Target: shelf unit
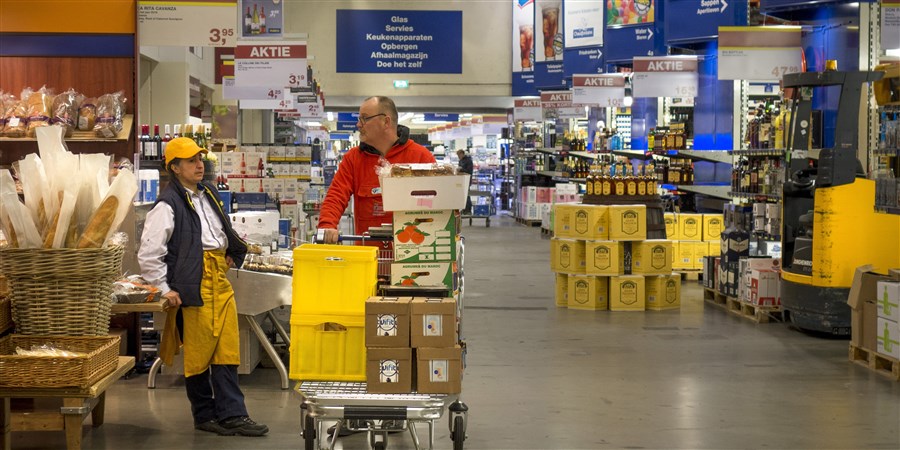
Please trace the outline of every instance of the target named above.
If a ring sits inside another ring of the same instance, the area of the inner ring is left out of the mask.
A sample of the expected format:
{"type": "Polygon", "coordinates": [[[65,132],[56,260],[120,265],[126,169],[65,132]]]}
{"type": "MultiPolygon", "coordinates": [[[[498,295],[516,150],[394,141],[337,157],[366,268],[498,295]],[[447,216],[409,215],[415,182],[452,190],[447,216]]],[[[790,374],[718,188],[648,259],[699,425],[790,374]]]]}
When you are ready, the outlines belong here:
{"type": "Polygon", "coordinates": [[[670,186],[674,187],[674,190],[689,192],[708,196],[720,199],[731,200],[732,198],[729,191],[731,186],[725,185],[663,185],[663,187],[670,186]]]}
{"type": "MultiPolygon", "coordinates": [[[[125,114],[122,120],[123,125],[121,130],[116,137],[110,138],[97,137],[94,131],[74,131],[72,136],[64,138],[66,142],[104,143],[108,143],[126,141],[130,138],[133,122],[133,114],[125,114]]],[[[0,142],[32,142],[37,143],[36,137],[23,137],[19,138],[9,137],[0,137],[0,142]]]]}
{"type": "Polygon", "coordinates": [[[763,199],[769,201],[781,201],[782,195],[776,194],[750,193],[729,191],[728,195],[735,198],[752,199],[763,199]]]}

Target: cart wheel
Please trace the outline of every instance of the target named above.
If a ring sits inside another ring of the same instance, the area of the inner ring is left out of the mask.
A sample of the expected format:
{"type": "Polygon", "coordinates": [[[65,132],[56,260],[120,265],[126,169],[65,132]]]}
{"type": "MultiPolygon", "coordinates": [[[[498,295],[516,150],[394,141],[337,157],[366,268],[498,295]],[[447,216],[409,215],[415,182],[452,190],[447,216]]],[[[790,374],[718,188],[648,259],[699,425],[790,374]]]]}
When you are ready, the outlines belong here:
{"type": "Polygon", "coordinates": [[[315,450],[316,446],[316,429],[315,418],[307,414],[305,421],[303,433],[304,440],[305,446],[305,450],[315,450]]]}
{"type": "Polygon", "coordinates": [[[384,442],[376,442],[373,448],[375,450],[385,450],[386,448],[386,443],[384,442]]]}
{"type": "Polygon", "coordinates": [[[454,429],[452,433],[451,438],[454,444],[453,446],[454,450],[462,450],[464,446],[464,441],[466,437],[464,419],[461,415],[454,418],[454,429]]]}
{"type": "Polygon", "coordinates": [[[489,216],[486,220],[486,227],[489,228],[490,226],[490,220],[489,216]]]}

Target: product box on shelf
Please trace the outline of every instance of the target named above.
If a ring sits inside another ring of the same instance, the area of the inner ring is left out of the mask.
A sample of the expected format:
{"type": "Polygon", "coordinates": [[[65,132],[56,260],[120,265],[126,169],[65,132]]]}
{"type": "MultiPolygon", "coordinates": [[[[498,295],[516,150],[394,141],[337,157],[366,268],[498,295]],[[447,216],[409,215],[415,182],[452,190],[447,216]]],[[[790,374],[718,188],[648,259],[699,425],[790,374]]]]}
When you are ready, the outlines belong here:
{"type": "Polygon", "coordinates": [[[680,292],[681,280],[679,274],[670,275],[653,275],[645,277],[646,310],[663,310],[676,309],[680,308],[681,302],[680,292]]]}
{"type": "Polygon", "coordinates": [[[718,243],[721,233],[724,228],[724,219],[723,214],[702,214],[703,222],[702,231],[703,241],[714,241],[718,243]]]}
{"type": "Polygon", "coordinates": [[[421,394],[457,394],[461,392],[462,372],[462,349],[459,345],[446,348],[416,348],[417,374],[416,391],[421,394]]]}
{"type": "Polygon", "coordinates": [[[757,306],[781,306],[780,289],[780,275],[777,271],[752,269],[750,279],[750,303],[757,306]]]}
{"type": "Polygon", "coordinates": [[[410,307],[411,297],[391,297],[376,296],[368,298],[365,305],[366,343],[366,347],[384,347],[401,348],[410,346],[410,307]]]}
{"type": "Polygon", "coordinates": [[[609,282],[609,309],[612,311],[641,311],[645,310],[645,281],[644,276],[638,275],[625,275],[621,276],[610,277],[609,282]]]}
{"type": "Polygon", "coordinates": [[[632,243],[632,250],[631,269],[632,273],[648,275],[653,274],[669,274],[672,270],[672,253],[673,249],[672,242],[668,240],[647,240],[632,243]]]}
{"type": "Polygon", "coordinates": [[[420,211],[398,211],[393,214],[393,245],[395,262],[418,262],[455,261],[457,252],[457,240],[460,218],[458,210],[422,210],[420,211]]]}
{"type": "Polygon", "coordinates": [[[620,275],[625,273],[625,243],[614,241],[584,241],[586,262],[584,273],[592,275],[620,275]]]}
{"type": "MultiPolygon", "coordinates": [[[[878,315],[877,306],[877,282],[882,281],[890,281],[891,277],[875,273],[872,265],[864,265],[856,269],[848,297],[848,304],[851,309],[851,344],[872,351],[876,349],[876,320],[878,315]]],[[[896,278],[900,281],[900,275],[896,278]]]]}
{"type": "Polygon", "coordinates": [[[452,347],[458,343],[457,325],[457,304],[455,298],[422,298],[416,297],[410,303],[410,343],[413,348],[430,347],[452,347]]]}
{"type": "Polygon", "coordinates": [[[555,273],[555,303],[557,307],[568,307],[568,275],[564,273],[555,273]]]}
{"type": "MultiPolygon", "coordinates": [[[[703,267],[702,258],[710,255],[711,253],[709,242],[693,242],[693,255],[692,268],[696,270],[702,270],[703,267]]],[[[718,250],[717,246],[715,249],[716,253],[718,250]]]]}
{"type": "Polygon", "coordinates": [[[693,269],[694,247],[693,242],[687,241],[680,241],[673,244],[675,254],[675,258],[672,267],[677,270],[688,270],[693,269]]]}
{"type": "Polygon", "coordinates": [[[522,193],[521,198],[523,202],[528,203],[537,203],[537,193],[538,187],[532,186],[523,186],[522,189],[522,193]]]}
{"type": "Polygon", "coordinates": [[[285,218],[291,220],[293,226],[299,227],[301,216],[302,210],[302,206],[295,201],[287,200],[282,200],[281,205],[281,218],[285,218]]]}
{"type": "Polygon", "coordinates": [[[582,239],[591,239],[604,240],[609,238],[609,207],[600,205],[572,205],[575,207],[571,210],[572,220],[572,228],[570,233],[571,237],[582,239]]]}
{"type": "Polygon", "coordinates": [[[878,317],[876,324],[876,336],[877,346],[876,351],[880,354],[891,357],[895,359],[900,359],[900,325],[896,322],[883,318],[878,317]]]}
{"type": "Polygon", "coordinates": [[[280,214],[276,211],[241,211],[230,215],[232,227],[239,237],[249,242],[268,245],[279,236],[279,224],[280,214]]]}
{"type": "Polygon", "coordinates": [[[892,281],[878,281],[876,287],[877,314],[879,318],[884,318],[896,322],[900,322],[900,282],[892,281]]]}
{"type": "Polygon", "coordinates": [[[589,275],[570,275],[568,278],[568,308],[572,309],[595,310],[604,310],[608,309],[609,303],[608,299],[609,285],[609,278],[589,275]]]}
{"type": "Polygon", "coordinates": [[[679,230],[678,215],[675,213],[664,213],[664,219],[666,230],[666,238],[670,240],[677,240],[679,237],[679,230]]]}
{"type": "Polygon", "coordinates": [[[553,205],[554,236],[560,238],[569,238],[574,237],[573,230],[574,226],[573,213],[576,205],[564,203],[558,203],[553,205]]]}
{"type": "Polygon", "coordinates": [[[454,282],[456,270],[456,261],[449,262],[407,263],[391,263],[391,284],[397,286],[444,286],[453,291],[456,289],[454,282]]]}
{"type": "Polygon", "coordinates": [[[536,190],[535,202],[540,204],[547,203],[551,203],[552,199],[551,192],[551,187],[537,187],[536,190]]]}
{"type": "Polygon", "coordinates": [[[412,348],[367,348],[366,379],[366,390],[370,393],[380,393],[403,394],[413,392],[413,381],[415,377],[415,370],[416,366],[412,354],[412,348]]]}
{"type": "Polygon", "coordinates": [[[571,239],[551,238],[551,270],[558,272],[562,272],[572,274],[584,274],[586,269],[585,252],[585,241],[571,239]]]}
{"type": "Polygon", "coordinates": [[[307,159],[307,160],[312,158],[312,145],[301,144],[303,145],[298,145],[293,148],[293,156],[297,158],[303,159],[307,159]]]}
{"type": "Polygon", "coordinates": [[[402,177],[385,177],[381,178],[383,204],[385,211],[403,211],[433,209],[438,210],[461,209],[465,208],[470,176],[466,175],[445,175],[443,176],[402,177]]]}
{"type": "Polygon", "coordinates": [[[611,205],[609,208],[609,239],[616,241],[638,241],[645,240],[647,236],[647,232],[646,205],[611,205]]]}
{"type": "Polygon", "coordinates": [[[284,158],[285,154],[285,146],[271,146],[269,150],[268,155],[270,161],[274,159],[284,158]]]}
{"type": "Polygon", "coordinates": [[[686,213],[682,213],[678,215],[679,231],[679,235],[678,239],[681,241],[703,241],[703,214],[686,213]]]}
{"type": "Polygon", "coordinates": [[[268,193],[270,197],[274,199],[278,198],[279,200],[284,198],[285,179],[265,178],[261,179],[264,192],[268,193]]]}

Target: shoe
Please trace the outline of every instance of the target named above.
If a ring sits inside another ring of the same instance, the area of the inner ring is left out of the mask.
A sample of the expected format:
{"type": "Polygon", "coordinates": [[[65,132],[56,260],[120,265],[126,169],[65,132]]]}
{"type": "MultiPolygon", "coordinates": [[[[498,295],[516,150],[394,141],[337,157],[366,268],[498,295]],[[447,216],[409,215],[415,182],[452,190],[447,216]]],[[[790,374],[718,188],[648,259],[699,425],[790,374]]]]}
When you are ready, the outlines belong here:
{"type": "Polygon", "coordinates": [[[222,435],[225,430],[216,420],[210,420],[203,423],[195,424],[195,429],[198,430],[222,435]]]}
{"type": "Polygon", "coordinates": [[[221,435],[263,436],[268,433],[269,430],[267,426],[262,424],[258,424],[247,416],[235,416],[218,422],[218,424],[222,429],[221,435]]]}

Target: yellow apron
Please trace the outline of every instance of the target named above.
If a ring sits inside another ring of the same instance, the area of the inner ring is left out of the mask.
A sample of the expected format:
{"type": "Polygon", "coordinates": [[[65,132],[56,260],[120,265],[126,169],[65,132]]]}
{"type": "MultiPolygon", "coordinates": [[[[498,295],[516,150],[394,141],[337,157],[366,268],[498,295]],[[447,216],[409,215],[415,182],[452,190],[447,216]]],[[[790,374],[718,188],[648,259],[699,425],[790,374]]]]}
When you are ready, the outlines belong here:
{"type": "Polygon", "coordinates": [[[183,317],[183,329],[184,369],[186,377],[202,374],[211,364],[224,365],[240,365],[240,357],[238,319],[233,289],[226,277],[227,265],[223,251],[204,251],[204,267],[200,290],[204,304],[200,307],[191,307],[181,308],[183,317]]]}

